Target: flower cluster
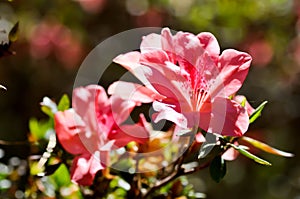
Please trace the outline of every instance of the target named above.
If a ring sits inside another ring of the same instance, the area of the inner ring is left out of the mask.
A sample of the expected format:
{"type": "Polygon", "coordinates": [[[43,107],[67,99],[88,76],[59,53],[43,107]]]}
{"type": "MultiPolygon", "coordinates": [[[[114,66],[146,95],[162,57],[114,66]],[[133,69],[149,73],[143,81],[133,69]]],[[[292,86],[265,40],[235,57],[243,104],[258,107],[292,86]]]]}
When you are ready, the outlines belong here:
{"type": "Polygon", "coordinates": [[[249,126],[260,114],[266,102],[254,110],[245,97],[237,94],[247,75],[252,58],[249,54],[231,49],[224,50],[221,54],[219,45],[215,37],[210,33],[204,32],[197,35],[185,32],[178,32],[173,36],[168,28],[163,28],[160,34],[151,34],[144,36],[140,48],[140,52],[136,51],[117,56],[113,61],[124,67],[140,80],[143,85],[130,82],[118,81],[110,85],[107,92],[110,96],[108,98],[106,91],[100,85],[90,85],[73,89],[72,108],[66,110],[54,111],[54,119],[55,129],[59,142],[66,151],[74,155],[71,168],[71,178],[73,182],[82,185],[92,185],[95,180],[96,173],[112,165],[112,151],[126,150],[130,154],[125,157],[136,161],[130,166],[135,168],[135,172],[149,172],[145,176],[159,175],[148,171],[160,169],[157,165],[164,166],[165,151],[158,153],[153,157],[145,157],[145,153],[156,151],[173,142],[178,146],[175,151],[182,155],[171,159],[171,170],[168,178],[163,175],[158,183],[148,183],[144,180],[146,191],[140,187],[141,182],[136,184],[130,183],[133,196],[149,196],[153,190],[162,186],[179,176],[197,171],[209,165],[213,168],[211,175],[218,182],[225,174],[224,160],[233,160],[240,153],[257,162],[266,165],[270,165],[270,163],[250,153],[247,147],[238,144],[241,140],[270,153],[283,156],[291,156],[291,154],[277,150],[261,142],[244,136],[249,126]],[[150,116],[155,123],[164,120],[170,121],[173,125],[168,131],[155,134],[150,122],[149,124],[141,113],[139,122],[128,124],[132,110],[144,103],[151,103],[155,112],[150,116]],[[186,141],[185,145],[180,145],[178,140],[184,137],[186,141]],[[198,160],[205,157],[206,163],[198,160]],[[210,158],[206,158],[207,154],[212,154],[210,158]]]}

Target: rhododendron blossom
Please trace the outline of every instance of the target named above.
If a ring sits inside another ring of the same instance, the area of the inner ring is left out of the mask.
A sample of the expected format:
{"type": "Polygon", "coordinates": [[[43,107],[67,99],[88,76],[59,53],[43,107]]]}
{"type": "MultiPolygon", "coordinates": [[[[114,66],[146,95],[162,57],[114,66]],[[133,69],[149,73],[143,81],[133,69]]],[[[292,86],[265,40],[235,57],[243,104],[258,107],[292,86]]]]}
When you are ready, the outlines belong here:
{"type": "MultiPolygon", "coordinates": [[[[232,136],[241,136],[247,131],[249,124],[249,118],[247,112],[243,106],[231,98],[241,87],[247,75],[251,60],[251,56],[246,53],[231,49],[224,50],[220,55],[220,48],[216,39],[211,33],[204,32],[197,35],[184,32],[178,32],[173,36],[168,28],[164,28],[160,34],[150,34],[144,37],[140,47],[141,52],[130,52],[117,57],[113,60],[127,69],[132,73],[148,88],[165,97],[162,99],[156,99],[153,103],[153,107],[156,112],[154,115],[155,122],[164,119],[174,122],[177,126],[177,128],[184,129],[200,128],[208,132],[232,136]]],[[[109,89],[110,94],[118,95],[124,98],[134,98],[135,94],[125,95],[117,88],[122,86],[125,83],[120,81],[113,84],[109,89]]],[[[132,94],[136,91],[132,90],[132,94]]]]}
{"type": "Polygon", "coordinates": [[[107,97],[105,90],[101,86],[95,85],[88,85],[90,86],[76,88],[73,92],[72,104],[73,108],[62,112],[60,111],[55,114],[55,128],[59,142],[70,153],[76,155],[71,170],[71,176],[73,181],[83,185],[88,185],[92,184],[96,172],[106,167],[109,163],[109,153],[110,151],[124,146],[131,141],[135,141],[141,143],[148,141],[148,132],[145,128],[142,123],[132,124],[125,124],[121,125],[128,117],[135,106],[140,104],[142,101],[135,101],[123,100],[116,96],[107,97]]]}

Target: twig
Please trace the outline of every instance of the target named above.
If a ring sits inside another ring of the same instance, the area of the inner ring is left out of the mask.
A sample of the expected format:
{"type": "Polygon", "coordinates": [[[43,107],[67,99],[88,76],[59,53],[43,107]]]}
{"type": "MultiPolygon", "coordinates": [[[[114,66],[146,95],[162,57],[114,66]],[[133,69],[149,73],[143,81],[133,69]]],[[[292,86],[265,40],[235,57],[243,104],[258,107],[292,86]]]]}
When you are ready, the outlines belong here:
{"type": "Polygon", "coordinates": [[[182,168],[182,165],[184,161],[184,159],[190,152],[192,144],[194,140],[195,132],[193,132],[190,136],[189,144],[187,149],[186,150],[181,156],[177,161],[176,159],[175,169],[171,174],[164,178],[160,180],[154,185],[141,197],[146,199],[151,193],[165,185],[178,177],[185,174],[184,168],[182,168]]]}
{"type": "Polygon", "coordinates": [[[29,145],[30,143],[31,142],[25,141],[12,141],[0,140],[0,144],[3,145],[29,145]]]}
{"type": "Polygon", "coordinates": [[[196,172],[208,167],[210,164],[210,162],[207,162],[194,168],[192,170],[186,171],[182,167],[178,169],[178,170],[174,172],[170,175],[163,179],[159,181],[147,191],[143,197],[145,199],[152,193],[156,190],[162,187],[168,183],[174,180],[179,177],[184,175],[188,175],[196,172]]]}

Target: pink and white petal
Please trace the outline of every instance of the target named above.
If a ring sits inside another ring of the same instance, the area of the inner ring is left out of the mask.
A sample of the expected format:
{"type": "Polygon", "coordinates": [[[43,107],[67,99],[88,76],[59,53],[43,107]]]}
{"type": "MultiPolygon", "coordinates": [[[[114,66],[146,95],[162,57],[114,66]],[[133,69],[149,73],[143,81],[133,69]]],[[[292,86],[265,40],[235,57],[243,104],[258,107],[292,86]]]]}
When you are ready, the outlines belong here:
{"type": "Polygon", "coordinates": [[[206,140],[202,133],[198,132],[200,133],[198,133],[195,135],[195,139],[197,143],[204,143],[206,140]]]}
{"type": "Polygon", "coordinates": [[[170,121],[174,123],[180,127],[184,129],[187,129],[188,127],[188,123],[187,119],[183,114],[176,112],[172,106],[172,105],[167,104],[156,101],[154,101],[153,104],[153,109],[158,112],[152,115],[154,122],[159,122],[159,121],[164,119],[170,121]]]}
{"type": "Polygon", "coordinates": [[[150,135],[148,131],[145,127],[138,123],[138,124],[127,125],[117,126],[115,130],[111,131],[108,137],[108,139],[116,141],[114,143],[114,147],[117,148],[118,148],[122,147],[126,145],[130,142],[134,141],[142,144],[148,141],[150,135]]]}
{"type": "Polygon", "coordinates": [[[86,87],[79,87],[75,89],[74,88],[72,99],[72,105],[74,109],[81,117],[85,123],[88,128],[93,132],[97,132],[98,131],[97,110],[102,110],[106,107],[107,107],[109,103],[108,98],[104,89],[104,88],[98,85],[90,85],[86,87]]]}
{"type": "Polygon", "coordinates": [[[206,52],[204,52],[201,57],[200,56],[195,67],[186,68],[187,71],[189,71],[191,78],[193,84],[194,82],[193,88],[203,89],[204,90],[208,91],[210,96],[213,97],[219,92],[220,88],[218,88],[220,86],[216,83],[220,82],[222,87],[221,88],[221,89],[224,88],[223,84],[223,79],[219,77],[220,72],[217,65],[211,56],[206,52]]]}
{"type": "Polygon", "coordinates": [[[138,123],[142,125],[147,131],[148,132],[149,132],[151,138],[151,134],[153,131],[153,127],[151,123],[147,121],[143,113],[140,113],[139,117],[139,121],[138,123]]]}
{"type": "Polygon", "coordinates": [[[149,103],[154,101],[155,100],[161,100],[165,98],[165,97],[150,89],[146,87],[139,84],[128,82],[121,81],[117,81],[110,85],[108,89],[108,94],[117,96],[124,100],[128,100],[133,101],[138,103],[136,104],[145,103],[149,103]]]}
{"type": "Polygon", "coordinates": [[[177,33],[173,38],[173,43],[174,41],[173,47],[173,51],[172,53],[176,56],[178,61],[180,60],[184,60],[188,63],[193,66],[196,66],[198,58],[203,54],[204,50],[198,38],[194,35],[190,33],[182,32],[177,32],[177,33]]]}
{"type": "Polygon", "coordinates": [[[104,167],[99,159],[94,157],[92,154],[84,154],[82,155],[74,158],[73,163],[71,169],[71,180],[75,183],[79,184],[80,185],[87,186],[92,184],[95,176],[98,171],[104,169],[104,167]]]}
{"type": "Polygon", "coordinates": [[[107,120],[111,120],[109,121],[107,121],[107,123],[120,124],[126,120],[129,116],[132,111],[136,105],[136,102],[128,100],[124,100],[117,96],[114,96],[114,95],[110,97],[111,105],[111,114],[109,114],[107,120]]]}
{"type": "Polygon", "coordinates": [[[161,32],[161,35],[153,33],[143,37],[140,47],[141,52],[142,54],[153,50],[162,50],[168,52],[172,52],[173,46],[172,34],[171,33],[169,28],[163,28],[161,32]]]}
{"type": "MultiPolygon", "coordinates": [[[[167,67],[167,63],[171,64],[168,59],[168,55],[163,51],[150,51],[143,54],[140,58],[141,65],[136,64],[135,66],[133,65],[129,68],[130,72],[143,82],[143,84],[148,88],[154,91],[175,101],[180,101],[178,100],[184,101],[183,104],[189,104],[189,96],[187,93],[189,92],[186,79],[180,74],[176,71],[169,67],[167,67]],[[179,85],[183,88],[178,88],[175,84],[179,85]]],[[[125,54],[126,57],[117,57],[117,61],[123,65],[126,69],[127,62],[126,64],[126,60],[132,58],[128,57],[137,53],[132,54],[125,54]]]]}
{"type": "Polygon", "coordinates": [[[245,101],[245,109],[246,109],[249,116],[251,116],[255,110],[249,103],[246,98],[245,96],[241,95],[237,95],[235,96],[234,96],[233,100],[239,103],[239,104],[243,103],[244,99],[245,101]]]}
{"type": "Polygon", "coordinates": [[[241,136],[247,131],[249,124],[249,118],[247,113],[245,109],[240,105],[238,103],[228,99],[220,98],[215,98],[211,105],[208,104],[209,108],[202,107],[204,111],[200,111],[200,117],[199,126],[204,130],[211,133],[217,133],[222,135],[231,136],[241,136]]]}
{"type": "Polygon", "coordinates": [[[133,51],[135,52],[131,52],[124,54],[122,54],[116,57],[113,61],[118,64],[119,64],[129,71],[136,77],[145,85],[147,85],[147,87],[155,91],[155,90],[151,85],[146,77],[147,74],[151,73],[151,71],[149,68],[142,65],[140,63],[141,54],[138,52],[137,52],[133,51]]]}
{"type": "Polygon", "coordinates": [[[141,64],[148,66],[152,66],[153,64],[163,66],[165,65],[165,63],[170,61],[169,56],[166,51],[160,50],[153,50],[142,54],[139,61],[140,61],[141,64]]]}
{"type": "MultiPolygon", "coordinates": [[[[166,100],[170,103],[176,104],[176,109],[178,112],[186,109],[190,109],[191,105],[190,100],[190,86],[187,80],[182,75],[179,67],[175,65],[168,61],[160,62],[159,59],[151,58],[151,61],[149,57],[159,57],[164,52],[158,51],[147,53],[147,56],[142,56],[141,60],[144,65],[149,67],[150,72],[145,75],[152,87],[154,87],[157,92],[162,95],[166,97],[166,100]]],[[[149,85],[144,85],[147,87],[149,85]]]]}
{"type": "Polygon", "coordinates": [[[161,37],[162,49],[168,54],[169,58],[170,61],[175,64],[176,62],[176,55],[174,54],[174,50],[173,43],[174,45],[173,38],[173,37],[169,28],[164,28],[161,32],[161,37]]]}
{"type": "Polygon", "coordinates": [[[197,36],[200,41],[202,47],[209,55],[217,60],[217,59],[219,56],[220,52],[220,48],[217,40],[214,35],[208,32],[201,32],[203,33],[199,33],[197,36]]]}
{"type": "Polygon", "coordinates": [[[161,32],[161,39],[162,45],[162,49],[167,52],[171,52],[171,49],[173,49],[173,37],[169,28],[163,28],[161,32]]]}
{"type": "Polygon", "coordinates": [[[55,114],[54,118],[55,126],[55,130],[59,141],[65,150],[72,154],[80,154],[88,152],[82,141],[80,137],[80,134],[84,134],[86,129],[84,123],[78,115],[71,109],[70,109],[63,112],[60,111],[55,114]]]}
{"type": "Polygon", "coordinates": [[[220,77],[222,78],[222,82],[221,82],[224,86],[226,93],[227,97],[234,94],[239,90],[243,83],[248,73],[248,72],[252,59],[250,55],[246,53],[231,49],[230,49],[223,51],[220,57],[219,58],[219,65],[218,65],[220,72],[220,77]]]}
{"type": "Polygon", "coordinates": [[[144,53],[153,50],[161,50],[162,48],[161,35],[154,33],[150,34],[146,36],[143,36],[142,41],[140,47],[141,53],[144,53]]]}
{"type": "Polygon", "coordinates": [[[233,161],[234,160],[238,157],[239,153],[238,151],[231,147],[229,149],[222,154],[222,158],[225,160],[229,161],[233,161]]]}

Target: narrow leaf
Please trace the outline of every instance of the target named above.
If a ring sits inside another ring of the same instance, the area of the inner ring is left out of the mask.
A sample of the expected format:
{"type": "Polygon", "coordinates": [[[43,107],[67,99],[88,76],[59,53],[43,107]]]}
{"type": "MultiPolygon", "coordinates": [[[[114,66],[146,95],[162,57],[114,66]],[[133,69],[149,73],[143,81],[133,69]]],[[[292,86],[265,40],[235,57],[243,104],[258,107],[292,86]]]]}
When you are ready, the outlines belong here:
{"type": "MultiPolygon", "coordinates": [[[[38,174],[38,176],[42,177],[43,176],[49,176],[53,174],[59,169],[62,164],[60,161],[59,163],[51,165],[45,165],[45,169],[44,172],[38,174]]],[[[60,176],[60,178],[64,178],[64,176],[60,176]]]]}
{"type": "Polygon", "coordinates": [[[240,146],[237,146],[233,144],[230,144],[230,146],[231,146],[243,155],[251,159],[260,164],[264,165],[271,166],[271,162],[270,164],[269,162],[258,157],[252,154],[251,153],[240,146]]]}
{"type": "Polygon", "coordinates": [[[43,120],[39,121],[35,118],[31,118],[29,121],[29,128],[30,132],[36,140],[42,139],[46,139],[45,138],[47,132],[51,127],[51,123],[48,121],[43,120]]]}
{"type": "Polygon", "coordinates": [[[222,180],[226,173],[226,163],[222,157],[220,156],[222,155],[217,155],[212,161],[210,165],[210,174],[213,180],[217,182],[220,182],[221,178],[222,180]]]}
{"type": "Polygon", "coordinates": [[[249,143],[253,146],[266,152],[277,155],[285,157],[293,157],[294,155],[294,154],[282,151],[274,148],[264,143],[249,137],[242,137],[241,139],[249,143]]]}
{"type": "Polygon", "coordinates": [[[200,159],[206,157],[212,150],[217,143],[217,139],[216,135],[215,135],[211,133],[207,133],[205,136],[206,141],[202,144],[199,152],[198,158],[200,159]]]}
{"type": "Polygon", "coordinates": [[[70,175],[67,166],[64,164],[59,163],[59,164],[54,165],[50,165],[54,168],[49,168],[51,171],[51,169],[54,170],[53,175],[49,178],[52,178],[55,182],[58,187],[60,187],[67,186],[71,184],[70,175]]]}
{"type": "Polygon", "coordinates": [[[67,95],[65,93],[60,100],[58,104],[57,108],[59,111],[63,111],[69,109],[70,107],[70,101],[67,95]]]}
{"type": "Polygon", "coordinates": [[[19,27],[19,22],[16,22],[15,24],[10,31],[8,37],[9,37],[9,41],[11,42],[15,42],[16,41],[18,37],[19,27]]]}
{"type": "Polygon", "coordinates": [[[42,106],[41,108],[42,112],[49,116],[51,118],[55,117],[54,116],[53,112],[50,110],[52,109],[47,106],[42,106]]]}
{"type": "Polygon", "coordinates": [[[267,103],[267,101],[265,101],[257,107],[253,113],[249,118],[249,122],[252,123],[260,116],[263,109],[267,103]]]}

